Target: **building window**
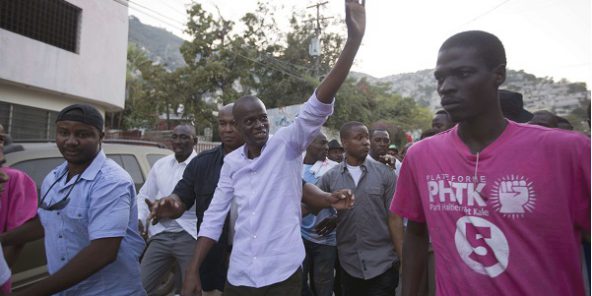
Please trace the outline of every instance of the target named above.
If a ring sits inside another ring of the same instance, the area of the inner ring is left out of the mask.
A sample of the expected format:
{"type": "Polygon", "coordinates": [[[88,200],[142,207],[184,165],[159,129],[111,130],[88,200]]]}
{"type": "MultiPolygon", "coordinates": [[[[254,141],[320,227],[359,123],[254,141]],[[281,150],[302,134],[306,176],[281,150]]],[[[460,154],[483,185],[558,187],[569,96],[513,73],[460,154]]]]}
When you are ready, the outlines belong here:
{"type": "Polygon", "coordinates": [[[80,21],[81,9],[63,0],[0,0],[0,28],[52,45],[73,52],[78,52],[79,27],[80,21]]]}
{"type": "Polygon", "coordinates": [[[55,135],[56,127],[55,122],[58,112],[21,105],[8,103],[4,102],[0,102],[0,122],[4,127],[6,132],[16,141],[48,141],[55,140],[55,135]]]}

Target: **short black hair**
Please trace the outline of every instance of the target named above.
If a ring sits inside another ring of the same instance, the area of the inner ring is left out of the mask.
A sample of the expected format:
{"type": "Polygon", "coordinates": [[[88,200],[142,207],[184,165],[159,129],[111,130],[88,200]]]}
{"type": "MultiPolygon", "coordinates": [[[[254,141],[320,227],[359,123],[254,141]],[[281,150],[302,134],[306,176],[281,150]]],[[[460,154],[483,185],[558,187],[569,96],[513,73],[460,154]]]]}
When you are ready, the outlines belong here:
{"type": "Polygon", "coordinates": [[[355,121],[351,121],[343,124],[340,129],[340,138],[343,139],[349,137],[351,131],[354,127],[358,127],[361,126],[365,127],[365,125],[363,123],[355,121]]]}
{"type": "Polygon", "coordinates": [[[557,126],[560,128],[568,130],[573,130],[574,127],[573,126],[566,118],[560,116],[556,116],[557,122],[557,126]],[[561,126],[562,125],[564,126],[561,126]]]}
{"type": "Polygon", "coordinates": [[[376,129],[372,129],[369,131],[369,135],[371,139],[372,138],[375,132],[386,132],[389,136],[390,138],[390,134],[387,129],[381,128],[374,128],[376,129]]]}
{"type": "Polygon", "coordinates": [[[439,133],[440,131],[436,129],[432,128],[430,128],[428,129],[423,131],[420,136],[420,140],[422,140],[429,137],[433,136],[439,133]]]}
{"type": "Polygon", "coordinates": [[[437,111],[436,111],[435,115],[440,115],[440,114],[444,115],[449,116],[448,112],[444,110],[439,110],[437,111]]]}
{"type": "Polygon", "coordinates": [[[470,47],[474,48],[478,51],[488,67],[492,69],[501,65],[506,65],[507,63],[504,46],[497,36],[487,32],[475,30],[476,31],[467,31],[455,34],[447,39],[440,48],[440,52],[441,50],[457,47],[470,47]]]}
{"type": "Polygon", "coordinates": [[[244,107],[242,106],[250,102],[260,102],[265,108],[265,104],[258,97],[249,95],[246,95],[241,97],[235,101],[233,106],[232,107],[232,112],[233,116],[238,123],[238,119],[242,119],[238,116],[244,107]]]}

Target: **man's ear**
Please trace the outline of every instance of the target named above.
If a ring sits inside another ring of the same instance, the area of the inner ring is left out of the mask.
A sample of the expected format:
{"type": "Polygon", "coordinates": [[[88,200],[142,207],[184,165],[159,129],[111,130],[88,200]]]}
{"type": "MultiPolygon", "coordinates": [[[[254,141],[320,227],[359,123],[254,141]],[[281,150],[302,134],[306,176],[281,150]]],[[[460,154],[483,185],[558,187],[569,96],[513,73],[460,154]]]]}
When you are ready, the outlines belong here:
{"type": "Polygon", "coordinates": [[[493,71],[496,76],[495,80],[496,84],[497,87],[501,86],[505,81],[506,77],[506,66],[505,64],[501,64],[497,66],[493,71]]]}

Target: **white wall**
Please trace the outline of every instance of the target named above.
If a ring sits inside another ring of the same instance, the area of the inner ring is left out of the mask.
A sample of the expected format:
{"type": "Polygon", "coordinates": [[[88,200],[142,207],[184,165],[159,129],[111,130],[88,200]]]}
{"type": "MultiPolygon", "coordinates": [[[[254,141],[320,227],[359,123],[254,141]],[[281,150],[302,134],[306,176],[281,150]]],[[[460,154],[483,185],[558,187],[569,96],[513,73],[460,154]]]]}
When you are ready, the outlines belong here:
{"type": "MultiPolygon", "coordinates": [[[[65,101],[86,102],[100,105],[101,109],[118,110],[123,108],[125,100],[125,84],[128,29],[128,17],[127,6],[113,0],[66,0],[74,5],[82,9],[80,21],[79,50],[77,54],[0,28],[0,79],[27,87],[32,87],[38,90],[48,90],[52,93],[40,99],[51,100],[57,99],[62,106],[65,101]]],[[[11,100],[4,88],[5,84],[0,84],[0,101],[11,100]]],[[[24,93],[23,97],[31,97],[24,93]]],[[[15,95],[9,96],[14,99],[15,95]]]]}
{"type": "Polygon", "coordinates": [[[15,104],[27,106],[58,112],[70,105],[82,102],[90,103],[96,107],[104,116],[105,111],[104,102],[91,101],[81,98],[77,98],[61,94],[33,88],[1,80],[0,81],[0,101],[15,104]]]}

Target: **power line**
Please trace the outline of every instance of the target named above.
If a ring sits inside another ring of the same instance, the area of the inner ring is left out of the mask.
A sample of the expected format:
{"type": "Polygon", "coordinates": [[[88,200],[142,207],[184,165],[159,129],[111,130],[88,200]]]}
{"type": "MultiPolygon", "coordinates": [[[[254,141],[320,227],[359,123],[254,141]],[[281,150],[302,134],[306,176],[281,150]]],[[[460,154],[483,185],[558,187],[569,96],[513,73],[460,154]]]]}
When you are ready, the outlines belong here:
{"type": "Polygon", "coordinates": [[[151,18],[161,23],[169,26],[180,31],[184,31],[185,29],[160,18],[154,15],[130,6],[130,10],[132,10],[150,18],[151,18]]]}
{"type": "Polygon", "coordinates": [[[169,1],[160,1],[162,2],[159,2],[163,4],[172,10],[173,11],[177,13],[181,16],[185,17],[186,15],[186,13],[185,12],[181,12],[179,11],[175,8],[174,8],[167,3],[169,1]]]}
{"type": "Polygon", "coordinates": [[[295,78],[299,80],[305,81],[307,80],[295,74],[288,72],[283,69],[279,68],[276,66],[269,64],[264,63],[261,61],[256,60],[243,55],[239,53],[236,53],[236,55],[245,59],[252,62],[259,64],[263,66],[280,72],[284,74],[295,78]]]}
{"type": "Polygon", "coordinates": [[[500,7],[512,0],[505,0],[492,8],[477,16],[463,24],[459,27],[463,27],[477,20],[494,11],[500,7]]]}
{"type": "MultiPolygon", "coordinates": [[[[174,28],[180,31],[184,31],[186,29],[181,27],[180,27],[154,15],[145,11],[143,11],[138,8],[130,6],[129,3],[131,3],[137,6],[149,11],[154,11],[150,9],[136,3],[129,0],[125,0],[128,1],[128,5],[124,4],[117,0],[114,0],[114,2],[125,7],[130,10],[132,10],[146,16],[158,21],[159,22],[165,24],[174,28]]],[[[182,23],[175,20],[173,20],[177,23],[183,25],[181,26],[185,26],[186,25],[182,23]]],[[[155,12],[159,15],[161,15],[162,14],[155,12]]],[[[167,18],[169,17],[164,16],[167,18]]]]}
{"type": "Polygon", "coordinates": [[[184,31],[185,29],[172,24],[165,21],[157,17],[143,11],[130,7],[130,9],[139,13],[142,15],[146,16],[155,20],[163,24],[165,24],[171,27],[180,31],[184,31]]]}
{"type": "Polygon", "coordinates": [[[144,9],[162,17],[171,21],[177,23],[181,25],[185,25],[184,23],[180,22],[176,19],[170,17],[152,9],[137,3],[131,0],[127,0],[130,2],[128,3],[134,4],[134,5],[144,9]]]}

